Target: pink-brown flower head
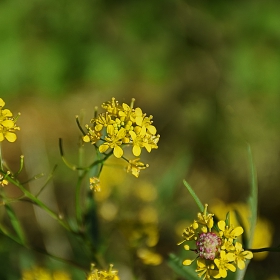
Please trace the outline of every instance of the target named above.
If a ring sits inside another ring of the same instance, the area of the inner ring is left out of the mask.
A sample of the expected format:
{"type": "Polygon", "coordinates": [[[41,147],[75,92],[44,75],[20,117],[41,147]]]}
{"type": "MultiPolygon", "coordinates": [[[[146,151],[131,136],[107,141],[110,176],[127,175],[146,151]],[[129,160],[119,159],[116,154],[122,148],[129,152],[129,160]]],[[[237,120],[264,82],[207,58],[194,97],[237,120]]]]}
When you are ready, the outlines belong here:
{"type": "Polygon", "coordinates": [[[203,233],[199,234],[199,238],[196,243],[197,249],[197,251],[200,257],[206,259],[214,260],[214,259],[217,255],[217,254],[220,250],[220,249],[222,242],[221,238],[215,233],[209,232],[207,233],[203,233]]]}

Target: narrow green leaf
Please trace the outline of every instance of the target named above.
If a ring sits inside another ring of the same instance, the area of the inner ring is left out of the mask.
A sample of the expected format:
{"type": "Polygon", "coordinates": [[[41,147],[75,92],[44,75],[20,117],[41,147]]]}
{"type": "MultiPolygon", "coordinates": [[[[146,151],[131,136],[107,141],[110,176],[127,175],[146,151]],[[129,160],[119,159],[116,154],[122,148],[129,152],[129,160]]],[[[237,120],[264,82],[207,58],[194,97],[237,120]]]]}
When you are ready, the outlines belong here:
{"type": "MultiPolygon", "coordinates": [[[[245,248],[250,248],[252,245],[255,230],[257,219],[258,197],[257,175],[253,159],[251,148],[249,144],[248,145],[248,157],[249,161],[250,177],[250,194],[248,198],[247,204],[249,208],[251,211],[251,216],[249,219],[249,233],[245,233],[245,248]]],[[[238,280],[243,280],[246,272],[246,270],[250,261],[246,261],[246,265],[245,269],[241,270],[237,270],[235,279],[238,280]]]]}
{"type": "Polygon", "coordinates": [[[253,239],[256,225],[257,221],[258,200],[258,194],[257,175],[252,154],[251,148],[248,144],[249,167],[250,169],[250,195],[248,199],[248,204],[249,208],[251,211],[251,216],[249,221],[250,227],[249,238],[247,246],[250,247],[252,246],[253,239]]]}
{"type": "Polygon", "coordinates": [[[11,223],[22,245],[25,245],[26,241],[24,233],[19,221],[10,205],[6,203],[5,206],[7,213],[9,217],[11,223]]]}
{"type": "Polygon", "coordinates": [[[194,191],[188,183],[184,180],[183,181],[183,182],[186,187],[195,201],[200,211],[203,212],[204,210],[204,206],[194,191]]]}
{"type": "Polygon", "coordinates": [[[183,265],[181,260],[176,255],[172,254],[169,255],[168,265],[179,275],[189,280],[196,280],[200,279],[196,273],[195,272],[195,268],[194,270],[193,266],[185,266],[183,265]]]}
{"type": "Polygon", "coordinates": [[[225,222],[227,227],[228,226],[230,225],[230,212],[227,212],[225,222]]]}

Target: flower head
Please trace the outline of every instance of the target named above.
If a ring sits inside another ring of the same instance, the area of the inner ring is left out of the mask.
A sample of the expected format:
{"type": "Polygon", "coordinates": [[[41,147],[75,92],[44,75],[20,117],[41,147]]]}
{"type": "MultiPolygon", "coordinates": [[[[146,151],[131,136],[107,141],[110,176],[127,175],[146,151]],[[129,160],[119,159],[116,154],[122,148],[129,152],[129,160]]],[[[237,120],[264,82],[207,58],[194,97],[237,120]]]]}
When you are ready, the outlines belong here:
{"type": "Polygon", "coordinates": [[[0,142],[4,141],[5,139],[9,141],[10,142],[15,142],[17,138],[17,137],[15,133],[16,130],[19,130],[19,127],[16,126],[16,119],[18,118],[14,118],[13,115],[9,109],[3,109],[3,108],[5,105],[5,103],[1,97],[0,99],[0,142]]]}
{"type": "Polygon", "coordinates": [[[90,189],[94,191],[95,192],[99,192],[101,191],[100,182],[99,178],[95,177],[92,177],[89,179],[90,183],[90,189]]]}
{"type": "Polygon", "coordinates": [[[146,164],[145,164],[141,162],[140,163],[140,158],[135,158],[137,159],[129,160],[129,161],[128,165],[126,169],[126,171],[129,173],[133,173],[131,174],[138,178],[140,173],[140,171],[145,169],[150,165],[146,164]]]}
{"type": "MultiPolygon", "coordinates": [[[[228,270],[235,272],[236,270],[236,266],[240,269],[245,269],[245,261],[251,259],[253,256],[252,252],[244,250],[241,243],[236,240],[243,232],[243,228],[239,226],[235,227],[232,225],[228,225],[228,220],[224,221],[225,220],[219,221],[215,226],[213,218],[213,214],[207,212],[207,206],[206,204],[203,213],[198,213],[198,219],[193,222],[190,226],[184,229],[182,237],[185,239],[177,245],[187,242],[191,242],[195,241],[194,248],[191,249],[190,244],[184,245],[184,250],[192,251],[197,254],[197,270],[198,276],[204,279],[225,278],[228,270]]],[[[183,265],[191,265],[195,260],[187,259],[183,261],[183,265]]]]}
{"type": "MultiPolygon", "coordinates": [[[[112,101],[104,102],[101,107],[106,111],[95,116],[85,127],[87,131],[82,138],[84,142],[88,142],[98,147],[99,152],[107,155],[111,152],[117,158],[124,158],[124,146],[132,146],[132,154],[136,157],[140,156],[143,148],[150,153],[152,149],[157,149],[160,136],[157,133],[156,127],[153,125],[152,116],[148,116],[139,108],[134,108],[135,99],[132,99],[131,104],[129,105],[125,103],[121,104],[114,98],[110,99],[112,101]]],[[[148,165],[141,163],[138,158],[130,161],[128,166],[127,171],[131,173],[137,178],[141,169],[145,169],[148,165]]]]}
{"type": "Polygon", "coordinates": [[[94,266],[94,264],[92,264],[90,275],[89,273],[86,279],[87,280],[119,280],[118,273],[118,271],[117,270],[113,270],[113,265],[111,264],[108,271],[104,271],[96,269],[94,266]]]}

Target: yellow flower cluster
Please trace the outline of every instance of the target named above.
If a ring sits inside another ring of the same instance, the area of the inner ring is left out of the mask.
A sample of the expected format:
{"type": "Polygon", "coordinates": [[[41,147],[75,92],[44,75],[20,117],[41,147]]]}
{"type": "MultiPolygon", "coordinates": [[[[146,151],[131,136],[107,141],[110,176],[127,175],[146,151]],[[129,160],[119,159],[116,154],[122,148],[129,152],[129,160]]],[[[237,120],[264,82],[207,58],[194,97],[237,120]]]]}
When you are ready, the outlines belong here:
{"type": "MultiPolygon", "coordinates": [[[[191,249],[189,245],[184,245],[184,249],[193,251],[197,253],[197,270],[198,276],[204,279],[211,279],[226,278],[228,270],[235,272],[236,270],[236,266],[240,269],[245,269],[245,261],[251,259],[253,256],[252,252],[244,250],[241,243],[237,241],[237,238],[243,234],[243,228],[239,226],[235,227],[226,221],[222,220],[217,223],[217,230],[214,230],[214,225],[213,214],[207,214],[207,205],[205,205],[204,213],[198,213],[198,219],[194,221],[191,225],[184,230],[183,234],[184,240],[180,244],[184,243],[186,241],[194,241],[196,247],[191,249]]],[[[187,259],[183,261],[183,265],[190,265],[194,260],[187,259]]]]}
{"type": "Polygon", "coordinates": [[[3,108],[5,105],[5,103],[1,97],[0,99],[0,142],[4,141],[6,139],[10,142],[15,142],[17,138],[17,137],[15,133],[16,130],[19,130],[19,127],[16,126],[16,120],[13,116],[12,112],[8,109],[3,109],[3,108]]]}
{"type": "Polygon", "coordinates": [[[92,265],[91,272],[87,277],[87,280],[119,280],[118,273],[118,271],[114,270],[113,271],[113,266],[111,263],[109,270],[107,271],[102,271],[94,268],[94,265],[92,265]]]}
{"type": "MultiPolygon", "coordinates": [[[[98,147],[100,153],[105,153],[109,150],[113,151],[114,156],[118,158],[123,157],[124,152],[123,147],[128,145],[132,146],[132,152],[135,157],[139,157],[143,147],[150,153],[152,149],[156,149],[158,148],[157,144],[160,136],[156,134],[157,130],[152,124],[152,116],[147,116],[139,107],[133,108],[135,100],[133,98],[130,106],[124,102],[121,106],[113,97],[112,100],[104,103],[100,106],[106,111],[99,114],[91,120],[91,125],[86,125],[87,134],[83,136],[83,141],[93,144],[101,143],[98,147]]],[[[149,166],[141,162],[139,158],[128,161],[127,172],[131,173],[138,178],[140,170],[148,167],[149,166]]]]}

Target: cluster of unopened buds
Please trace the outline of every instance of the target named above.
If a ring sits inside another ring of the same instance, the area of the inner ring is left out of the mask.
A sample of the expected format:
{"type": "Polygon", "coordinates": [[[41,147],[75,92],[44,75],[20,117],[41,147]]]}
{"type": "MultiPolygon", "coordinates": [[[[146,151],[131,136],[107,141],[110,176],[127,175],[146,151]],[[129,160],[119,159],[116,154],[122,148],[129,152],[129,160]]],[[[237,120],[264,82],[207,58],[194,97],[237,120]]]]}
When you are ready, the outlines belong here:
{"type": "Polygon", "coordinates": [[[135,177],[139,177],[140,170],[147,168],[149,166],[141,162],[139,157],[141,153],[142,148],[145,148],[150,153],[152,149],[156,149],[158,148],[157,144],[159,140],[160,136],[156,134],[157,130],[153,124],[152,116],[147,116],[139,107],[133,108],[135,99],[132,99],[130,106],[125,103],[120,104],[113,97],[112,100],[104,103],[100,106],[106,111],[99,114],[95,117],[91,119],[90,123],[85,126],[87,131],[83,137],[83,141],[97,146],[100,153],[112,152],[116,158],[124,158],[128,163],[127,172],[132,173],[135,177]],[[123,148],[126,146],[132,146],[132,153],[136,158],[129,160],[123,157],[124,153],[123,148]]]}
{"type": "Polygon", "coordinates": [[[196,271],[201,279],[226,278],[228,269],[233,272],[236,272],[236,267],[241,270],[245,268],[245,261],[250,259],[254,256],[251,251],[244,250],[241,243],[237,241],[243,232],[243,228],[240,226],[235,227],[229,223],[229,219],[219,221],[215,226],[213,217],[214,215],[207,212],[207,206],[206,204],[203,213],[198,213],[197,219],[188,227],[184,229],[183,236],[184,240],[177,245],[179,245],[187,241],[192,242],[194,247],[192,248],[188,245],[184,245],[185,250],[194,251],[197,255],[196,259],[191,260],[190,258],[183,261],[183,265],[191,265],[196,260],[197,266],[196,271]]]}

